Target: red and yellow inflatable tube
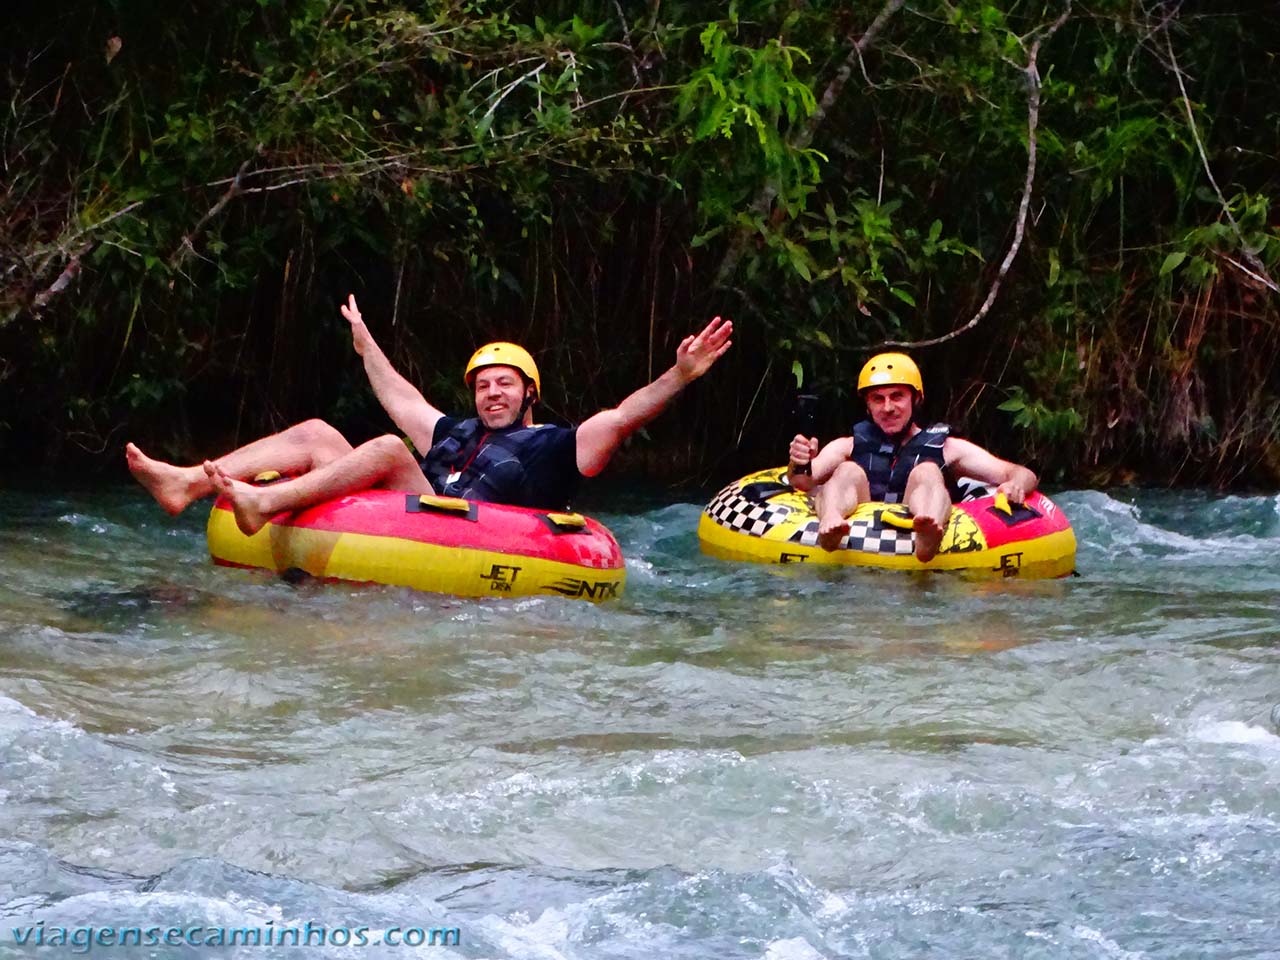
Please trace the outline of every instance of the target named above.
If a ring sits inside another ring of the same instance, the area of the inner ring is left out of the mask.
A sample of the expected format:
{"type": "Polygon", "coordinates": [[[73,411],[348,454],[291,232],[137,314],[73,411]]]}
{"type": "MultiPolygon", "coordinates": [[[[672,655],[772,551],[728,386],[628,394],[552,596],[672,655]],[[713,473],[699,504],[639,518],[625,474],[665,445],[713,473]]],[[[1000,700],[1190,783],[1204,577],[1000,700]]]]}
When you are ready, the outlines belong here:
{"type": "Polygon", "coordinates": [[[385,490],[372,490],[336,499],[293,514],[280,514],[252,537],[242,534],[226,501],[219,497],[211,512],[206,533],[211,557],[217,564],[285,572],[298,569],[316,577],[386,584],[469,597],[555,595],[597,602],[621,596],[625,582],[625,561],[612,532],[593,519],[574,513],[562,513],[385,490]]]}
{"type": "Polygon", "coordinates": [[[703,552],[721,559],[770,563],[805,563],[880,567],[901,570],[949,570],[979,577],[1050,578],[1068,576],[1075,569],[1076,539],[1066,515],[1039,491],[1031,495],[1024,505],[1012,505],[990,494],[955,503],[938,555],[926,564],[916,561],[909,513],[902,504],[863,503],[850,518],[851,531],[838,548],[828,552],[817,545],[817,521],[812,498],[789,487],[784,467],[754,473],[725,487],[703,510],[697,531],[703,552]]]}

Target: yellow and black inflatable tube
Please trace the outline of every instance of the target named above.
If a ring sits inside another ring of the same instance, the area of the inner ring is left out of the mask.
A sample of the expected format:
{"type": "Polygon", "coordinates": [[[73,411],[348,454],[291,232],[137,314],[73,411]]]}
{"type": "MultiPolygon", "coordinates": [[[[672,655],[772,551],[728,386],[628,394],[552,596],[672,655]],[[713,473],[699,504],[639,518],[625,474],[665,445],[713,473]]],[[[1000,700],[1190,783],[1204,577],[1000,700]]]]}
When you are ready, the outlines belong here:
{"type": "Polygon", "coordinates": [[[1031,494],[1024,505],[1010,505],[990,494],[955,504],[937,557],[924,564],[915,558],[910,514],[904,505],[875,502],[861,504],[850,518],[850,533],[835,550],[828,551],[817,545],[817,519],[812,498],[788,486],[785,468],[774,468],[746,476],[722,489],[705,508],[699,520],[698,535],[703,553],[725,560],[780,564],[799,563],[877,567],[904,571],[959,571],[975,577],[1053,578],[1070,575],[1075,567],[1076,538],[1064,513],[1042,493],[1031,494]]]}

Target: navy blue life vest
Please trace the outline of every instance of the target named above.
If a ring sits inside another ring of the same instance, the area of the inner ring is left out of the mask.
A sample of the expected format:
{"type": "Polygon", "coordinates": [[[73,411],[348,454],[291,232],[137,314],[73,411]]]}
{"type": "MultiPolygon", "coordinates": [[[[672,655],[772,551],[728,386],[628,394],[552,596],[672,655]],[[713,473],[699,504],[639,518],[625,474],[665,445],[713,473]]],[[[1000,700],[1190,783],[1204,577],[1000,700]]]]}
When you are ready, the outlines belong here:
{"type": "Polygon", "coordinates": [[[854,438],[850,458],[866,471],[870,486],[871,500],[892,503],[901,502],[909,475],[916,465],[923,462],[935,463],[941,468],[945,467],[943,448],[949,433],[949,426],[940,423],[921,430],[903,444],[895,444],[890,437],[869,419],[855,425],[852,432],[854,438]]]}
{"type": "Polygon", "coordinates": [[[489,430],[475,417],[457,422],[442,440],[434,444],[420,462],[424,474],[437,494],[473,500],[547,509],[564,509],[573,493],[572,489],[549,490],[545,487],[562,487],[561,483],[542,475],[530,476],[529,454],[546,439],[542,432],[564,429],[550,425],[523,426],[519,424],[499,430],[489,430]]]}

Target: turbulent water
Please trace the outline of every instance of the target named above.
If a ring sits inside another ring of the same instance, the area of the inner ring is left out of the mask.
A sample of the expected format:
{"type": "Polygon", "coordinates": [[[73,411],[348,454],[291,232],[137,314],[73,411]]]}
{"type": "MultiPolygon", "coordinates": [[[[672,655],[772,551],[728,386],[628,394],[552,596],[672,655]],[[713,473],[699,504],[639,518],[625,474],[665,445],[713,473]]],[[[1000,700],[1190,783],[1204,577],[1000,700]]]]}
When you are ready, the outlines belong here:
{"type": "Polygon", "coordinates": [[[143,957],[424,956],[525,960],[679,958],[1208,958],[1280,956],[1280,741],[1270,712],[1280,700],[1280,498],[1078,491],[1057,494],[1081,541],[1077,579],[978,584],[951,577],[729,565],[700,556],[693,532],[700,506],[682,503],[602,517],[630,558],[626,599],[599,607],[556,598],[476,602],[385,588],[286,583],[263,574],[212,567],[204,550],[202,509],[170,521],[131,486],[84,494],[0,492],[0,954],[143,957]]]}

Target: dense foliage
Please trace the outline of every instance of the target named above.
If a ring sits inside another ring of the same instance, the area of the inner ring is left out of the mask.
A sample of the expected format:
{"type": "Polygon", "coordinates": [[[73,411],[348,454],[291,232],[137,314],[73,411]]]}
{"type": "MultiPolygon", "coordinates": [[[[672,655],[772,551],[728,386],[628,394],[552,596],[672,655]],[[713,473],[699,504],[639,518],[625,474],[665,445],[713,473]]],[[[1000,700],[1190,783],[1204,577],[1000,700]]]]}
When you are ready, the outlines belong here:
{"type": "Polygon", "coordinates": [[[490,338],[521,339],[541,360],[549,411],[573,419],[616,401],[669,363],[677,340],[715,312],[737,322],[735,351],[628,452],[668,479],[726,474],[781,460],[797,383],[825,395],[824,436],[845,428],[855,409],[847,385],[877,344],[947,338],[916,351],[929,383],[930,413],[1061,480],[1242,483],[1280,480],[1280,394],[1276,361],[1280,240],[1269,200],[1279,187],[1280,103],[1274,96],[1277,29],[1273,4],[1038,0],[550,4],[355,0],[257,0],[256,4],[137,5],[119,0],[75,0],[11,12],[0,133],[0,460],[12,463],[118,462],[125,438],[184,460],[318,414],[364,437],[385,429],[335,306],[352,290],[392,360],[439,405],[466,408],[457,373],[472,347],[490,338]]]}

